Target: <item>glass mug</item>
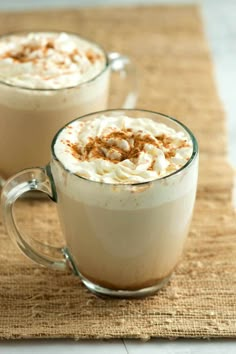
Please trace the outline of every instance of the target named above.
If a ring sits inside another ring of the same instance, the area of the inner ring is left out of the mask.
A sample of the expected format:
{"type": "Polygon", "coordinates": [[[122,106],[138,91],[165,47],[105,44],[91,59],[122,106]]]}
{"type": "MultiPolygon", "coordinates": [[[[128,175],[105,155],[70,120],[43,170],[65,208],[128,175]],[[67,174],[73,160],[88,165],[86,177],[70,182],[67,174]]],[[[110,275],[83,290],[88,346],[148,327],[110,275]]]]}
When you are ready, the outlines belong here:
{"type": "Polygon", "coordinates": [[[154,293],[166,283],[181,258],[193,211],[197,186],[198,170],[198,144],[190,130],[177,120],[162,114],[149,111],[137,110],[109,110],[101,112],[94,113],[78,118],[85,122],[95,118],[101,114],[109,116],[123,114],[132,117],[146,117],[158,122],[164,123],[178,131],[184,132],[192,141],[193,149],[191,157],[183,167],[167,176],[151,181],[133,184],[111,184],[92,181],[76,175],[65,169],[55,155],[54,146],[60,131],[54,137],[51,147],[51,161],[45,168],[34,168],[23,170],[7,181],[2,192],[2,213],[6,228],[10,236],[24,253],[35,262],[47,267],[64,270],[69,264],[75,275],[79,276],[86,287],[96,294],[126,297],[133,297],[147,295],[154,293]],[[65,240],[65,247],[55,248],[44,244],[45,253],[39,250],[38,245],[28,241],[18,228],[14,219],[13,210],[14,203],[23,193],[34,190],[41,191],[47,194],[57,205],[59,217],[65,240]]]}
{"type": "MultiPolygon", "coordinates": [[[[72,87],[55,89],[35,89],[9,84],[0,80],[0,151],[5,153],[0,154],[0,189],[6,179],[20,170],[27,167],[46,164],[50,157],[50,143],[56,131],[72,119],[94,111],[107,109],[111,72],[119,73],[119,77],[123,83],[123,89],[119,90],[118,100],[124,99],[123,108],[134,108],[136,103],[137,94],[136,75],[135,69],[129,58],[118,53],[107,53],[99,46],[95,43],[85,40],[93,46],[100,48],[105,57],[106,61],[105,66],[98,75],[87,81],[72,87]]],[[[19,32],[11,34],[24,34],[24,32],[19,32]]],[[[117,106],[122,106],[120,101],[117,106]]],[[[73,35],[83,39],[74,33],[73,35]]]]}

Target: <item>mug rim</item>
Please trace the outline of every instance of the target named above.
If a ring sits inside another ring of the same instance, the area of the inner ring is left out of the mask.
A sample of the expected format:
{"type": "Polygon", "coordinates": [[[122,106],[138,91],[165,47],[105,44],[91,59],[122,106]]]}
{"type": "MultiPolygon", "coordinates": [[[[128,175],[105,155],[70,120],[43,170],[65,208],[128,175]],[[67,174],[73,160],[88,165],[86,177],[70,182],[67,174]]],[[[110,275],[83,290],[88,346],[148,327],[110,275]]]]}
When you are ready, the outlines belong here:
{"type": "Polygon", "coordinates": [[[57,132],[54,137],[51,144],[51,152],[53,160],[57,162],[63,169],[65,171],[76,177],[92,183],[96,183],[105,185],[116,186],[120,185],[127,186],[138,186],[147,184],[168,179],[175,175],[180,174],[182,171],[191,166],[198,156],[199,154],[199,146],[197,140],[191,130],[184,124],[175,118],[165,114],[155,111],[144,109],[124,109],[108,109],[100,111],[93,112],[79,117],[74,119],[66,124],[61,128],[57,132]],[[88,117],[111,112],[133,112],[142,112],[150,114],[158,115],[170,121],[175,123],[185,130],[189,135],[191,139],[193,147],[191,156],[187,162],[181,167],[175,171],[165,176],[146,181],[141,182],[129,183],[111,183],[96,181],[86,178],[76,174],[65,168],[65,167],[55,154],[54,147],[58,137],[61,132],[65,127],[78,120],[83,119],[88,117]]]}
{"type": "Polygon", "coordinates": [[[109,60],[108,55],[104,48],[99,44],[77,33],[70,31],[48,30],[49,31],[43,30],[31,30],[33,31],[27,30],[22,30],[17,31],[14,31],[10,32],[0,35],[0,40],[5,37],[9,37],[9,36],[33,33],[50,33],[57,34],[64,33],[75,36],[86,41],[92,45],[98,48],[102,51],[103,54],[105,59],[105,63],[104,68],[102,68],[100,72],[91,78],[87,80],[77,84],[71,86],[56,88],[36,88],[26,87],[21,85],[17,85],[5,82],[4,80],[0,79],[0,85],[4,85],[9,87],[16,88],[29,91],[42,92],[55,92],[59,91],[68,90],[79,87],[89,84],[94,81],[99,77],[106,71],[109,66],[109,60]]]}

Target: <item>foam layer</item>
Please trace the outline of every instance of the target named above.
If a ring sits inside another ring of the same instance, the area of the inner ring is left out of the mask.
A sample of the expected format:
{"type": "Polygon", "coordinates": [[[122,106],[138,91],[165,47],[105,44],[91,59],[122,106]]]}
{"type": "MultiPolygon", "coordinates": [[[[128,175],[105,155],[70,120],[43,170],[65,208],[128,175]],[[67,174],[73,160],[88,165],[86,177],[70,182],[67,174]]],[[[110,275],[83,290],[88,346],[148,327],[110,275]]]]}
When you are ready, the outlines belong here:
{"type": "Polygon", "coordinates": [[[9,84],[27,88],[54,89],[64,88],[78,85],[95,77],[105,68],[106,63],[106,59],[102,50],[94,44],[92,44],[75,35],[63,33],[45,32],[34,32],[26,34],[19,34],[0,37],[0,80],[9,84]]]}
{"type": "Polygon", "coordinates": [[[162,123],[158,123],[148,118],[132,118],[125,116],[108,117],[102,116],[90,121],[82,121],[78,120],[72,123],[62,130],[58,137],[54,147],[55,154],[67,170],[75,174],[93,181],[117,184],[125,184],[145,182],[157,179],[168,175],[176,171],[186,164],[191,157],[193,148],[191,140],[189,136],[183,132],[178,132],[162,123]]]}

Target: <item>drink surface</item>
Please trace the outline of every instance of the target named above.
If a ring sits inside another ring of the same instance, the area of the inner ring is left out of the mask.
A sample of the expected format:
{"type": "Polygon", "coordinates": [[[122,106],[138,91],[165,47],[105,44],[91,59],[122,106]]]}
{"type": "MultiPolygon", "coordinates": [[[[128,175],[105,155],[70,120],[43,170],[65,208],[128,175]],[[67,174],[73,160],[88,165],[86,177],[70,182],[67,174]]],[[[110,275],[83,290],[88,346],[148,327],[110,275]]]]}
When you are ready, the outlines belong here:
{"type": "Polygon", "coordinates": [[[57,89],[76,86],[77,85],[90,80],[97,76],[106,67],[106,58],[104,52],[96,45],[85,40],[74,34],[51,32],[30,32],[32,33],[14,34],[0,37],[0,81],[8,84],[26,88],[37,89],[57,89]]]}
{"type": "Polygon", "coordinates": [[[171,174],[184,166],[191,157],[193,149],[190,137],[182,131],[177,131],[162,123],[159,123],[148,118],[133,118],[126,116],[116,116],[108,117],[102,115],[90,121],[77,120],[68,125],[59,133],[54,148],[55,154],[66,169],[73,173],[90,180],[100,182],[119,184],[129,184],[149,181],[164,177],[171,174]]]}

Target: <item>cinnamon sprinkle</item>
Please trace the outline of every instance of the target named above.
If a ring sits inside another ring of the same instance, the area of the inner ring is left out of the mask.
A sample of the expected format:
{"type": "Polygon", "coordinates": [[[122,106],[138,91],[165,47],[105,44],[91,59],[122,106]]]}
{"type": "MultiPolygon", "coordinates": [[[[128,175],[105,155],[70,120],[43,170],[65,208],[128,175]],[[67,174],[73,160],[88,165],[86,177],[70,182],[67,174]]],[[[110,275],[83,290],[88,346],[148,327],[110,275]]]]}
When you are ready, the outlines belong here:
{"type": "MultiPolygon", "coordinates": [[[[38,44],[32,45],[24,45],[15,53],[13,53],[9,51],[4,53],[5,54],[0,55],[0,60],[9,58],[11,59],[16,63],[37,62],[37,58],[33,58],[29,56],[31,53],[40,49],[44,55],[47,55],[48,50],[53,49],[55,49],[55,45],[53,40],[52,39],[48,39],[48,41],[43,45],[36,45],[38,44]]],[[[87,50],[86,55],[88,60],[93,64],[98,60],[102,59],[101,54],[94,52],[91,48],[87,50]]],[[[72,53],[68,53],[68,57],[73,63],[77,63],[76,59],[75,58],[76,56],[80,56],[80,54],[77,48],[75,49],[74,49],[72,53]]],[[[58,64],[58,66],[62,66],[65,64],[64,61],[56,64],[58,64]]]]}
{"type": "Polygon", "coordinates": [[[21,49],[19,49],[16,53],[12,53],[9,51],[0,56],[0,60],[4,59],[9,58],[13,59],[14,62],[19,63],[32,62],[36,62],[37,60],[37,58],[30,58],[29,55],[34,52],[40,49],[41,49],[43,53],[48,53],[46,52],[50,49],[54,49],[54,43],[52,40],[48,40],[46,44],[44,45],[36,45],[38,44],[30,45],[23,45],[21,49]]]}
{"type": "Polygon", "coordinates": [[[99,53],[95,53],[92,49],[88,49],[90,50],[87,50],[86,55],[88,60],[93,64],[98,60],[102,59],[101,58],[101,55],[99,53]]]}
{"type": "MultiPolygon", "coordinates": [[[[102,137],[89,138],[89,142],[83,147],[78,146],[78,144],[73,144],[68,141],[65,142],[71,149],[73,156],[82,161],[89,161],[95,159],[101,159],[110,161],[116,164],[127,159],[135,163],[139,157],[141,152],[145,150],[145,145],[148,144],[155,146],[163,151],[167,160],[176,155],[176,148],[189,147],[188,141],[184,141],[178,146],[172,146],[173,140],[169,137],[165,135],[158,136],[154,138],[148,135],[144,135],[142,131],[134,133],[131,129],[121,131],[114,131],[102,137]],[[117,145],[123,141],[128,142],[129,146],[128,152],[117,145]]],[[[148,169],[153,171],[155,163],[154,159],[148,169]]]]}

